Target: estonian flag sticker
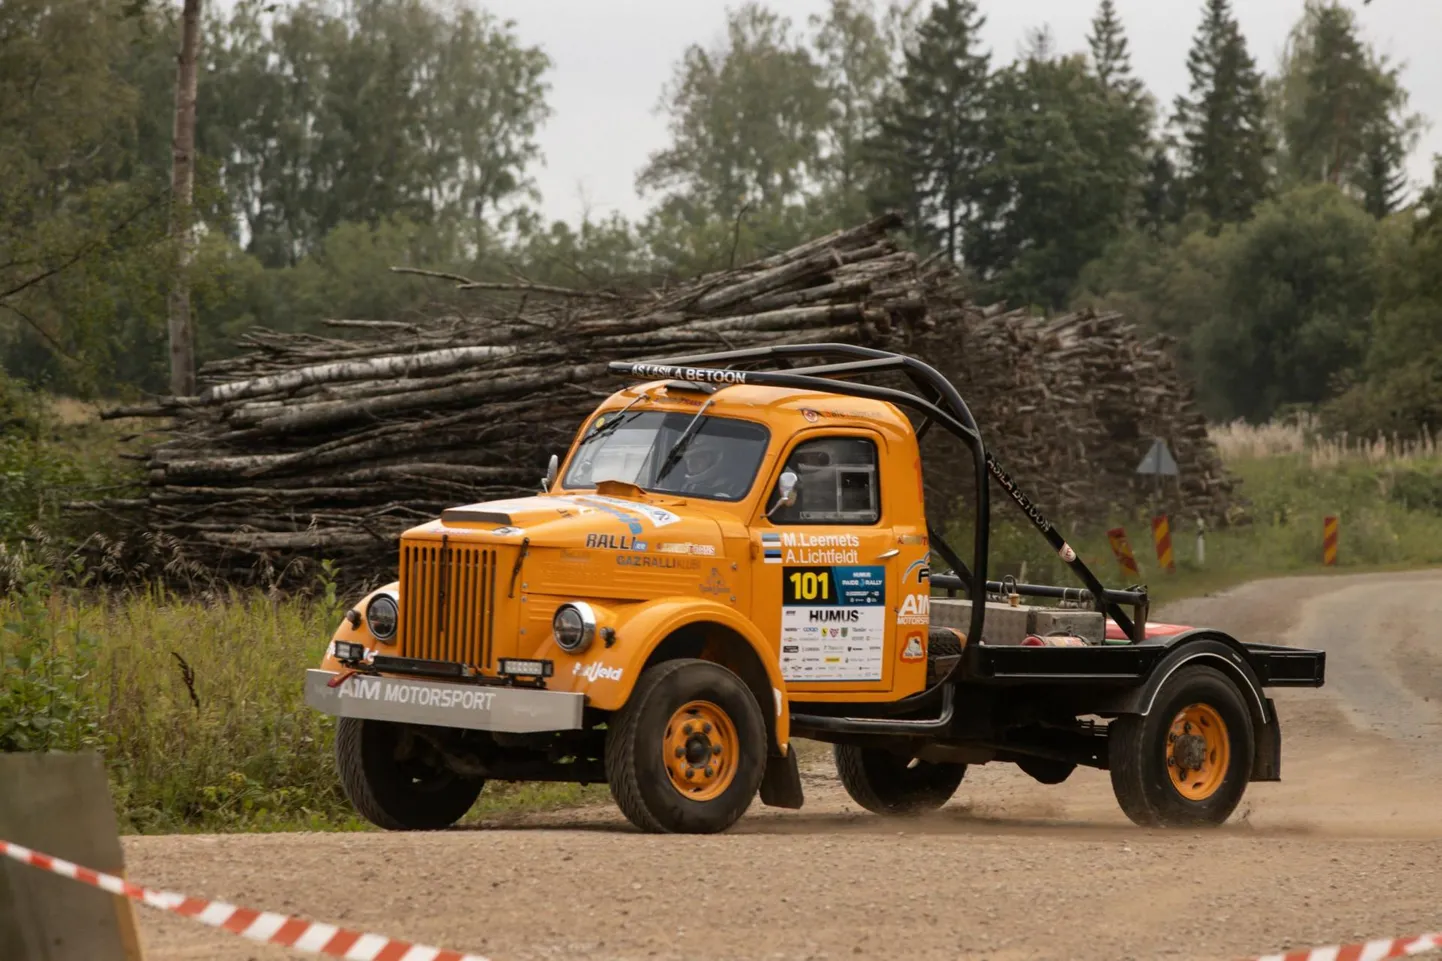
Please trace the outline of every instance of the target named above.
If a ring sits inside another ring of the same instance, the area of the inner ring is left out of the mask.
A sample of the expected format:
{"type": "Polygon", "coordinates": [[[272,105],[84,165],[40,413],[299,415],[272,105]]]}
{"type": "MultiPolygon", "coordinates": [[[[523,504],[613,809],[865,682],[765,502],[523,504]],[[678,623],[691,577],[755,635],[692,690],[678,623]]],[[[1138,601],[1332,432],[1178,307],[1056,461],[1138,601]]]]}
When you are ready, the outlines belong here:
{"type": "Polygon", "coordinates": [[[779,533],[761,533],[761,540],[765,563],[772,564],[782,562],[781,542],[779,533]]]}

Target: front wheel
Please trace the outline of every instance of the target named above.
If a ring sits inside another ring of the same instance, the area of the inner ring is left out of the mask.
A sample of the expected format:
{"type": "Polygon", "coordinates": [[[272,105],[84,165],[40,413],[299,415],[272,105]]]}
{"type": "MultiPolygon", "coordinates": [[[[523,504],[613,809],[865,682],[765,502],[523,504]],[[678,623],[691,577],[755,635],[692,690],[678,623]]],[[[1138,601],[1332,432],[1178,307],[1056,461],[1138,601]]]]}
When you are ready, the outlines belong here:
{"type": "Polygon", "coordinates": [[[485,779],[465,777],[449,769],[433,746],[400,725],[379,720],[348,718],[338,719],[335,743],[336,760],[344,792],[357,812],[376,826],[390,830],[434,830],[450,827],[470,810],[484,788],[485,779]]]}
{"type": "Polygon", "coordinates": [[[731,670],[702,659],[679,659],[658,664],[641,675],[628,701],[608,725],[605,761],[609,788],[619,808],[632,823],[647,833],[715,833],[726,830],[745,813],[758,791],[764,773],[768,744],[764,717],[751,690],[731,670]]]}
{"type": "Polygon", "coordinates": [[[938,809],[951,799],[964,777],[967,765],[958,763],[931,763],[881,749],[839,744],[834,746],[834,757],[839,777],[849,796],[859,805],[872,813],[891,816],[918,814],[938,809]]]}
{"type": "Polygon", "coordinates": [[[1136,824],[1147,826],[1203,826],[1224,824],[1239,804],[1249,782],[1255,746],[1252,716],[1235,681],[1211,667],[1182,667],[1163,684],[1147,716],[1125,715],[1112,722],[1108,736],[1109,767],[1114,793],[1125,814],[1136,824]]]}

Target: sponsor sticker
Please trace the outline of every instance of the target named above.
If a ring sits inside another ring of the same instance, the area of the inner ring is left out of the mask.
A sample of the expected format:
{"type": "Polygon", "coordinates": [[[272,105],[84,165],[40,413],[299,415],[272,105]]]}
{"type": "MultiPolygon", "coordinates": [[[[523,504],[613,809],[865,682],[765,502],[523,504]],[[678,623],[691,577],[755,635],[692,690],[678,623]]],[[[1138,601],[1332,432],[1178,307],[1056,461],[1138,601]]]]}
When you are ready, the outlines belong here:
{"type": "MultiPolygon", "coordinates": [[[[782,570],[782,642],[781,665],[783,677],[792,679],[804,674],[809,681],[873,681],[881,679],[887,640],[886,566],[807,565],[785,565],[782,570]]],[[[846,550],[854,535],[809,535],[818,539],[825,538],[846,550]]],[[[816,549],[831,550],[827,545],[816,549]]]]}
{"type": "Polygon", "coordinates": [[[716,556],[716,546],[708,544],[700,544],[688,542],[672,542],[658,545],[655,550],[662,553],[692,554],[699,556],[716,556]]]}
{"type": "Polygon", "coordinates": [[[677,379],[697,383],[746,384],[746,373],[742,371],[715,369],[708,369],[641,363],[632,366],[632,372],[638,376],[653,378],[677,379]]]}
{"type": "Polygon", "coordinates": [[[910,634],[901,650],[900,657],[902,661],[913,662],[925,659],[925,648],[920,634],[910,634]]]}
{"type": "Polygon", "coordinates": [[[587,533],[585,543],[585,547],[622,551],[648,551],[648,544],[631,536],[599,533],[587,533]]]}
{"type": "Polygon", "coordinates": [[[1075,561],[1077,555],[1073,548],[1069,544],[1064,542],[1059,552],[1059,554],[1064,561],[1068,563],[1075,561]]]}
{"type": "Polygon", "coordinates": [[[617,565],[633,568],[690,570],[698,570],[702,564],[699,559],[687,556],[641,554],[633,552],[622,552],[615,555],[617,565]]]}
{"type": "Polygon", "coordinates": [[[453,708],[472,711],[490,711],[495,696],[494,692],[459,685],[447,687],[406,683],[358,676],[337,688],[337,697],[447,709],[453,708]]]}
{"type": "Polygon", "coordinates": [[[929,625],[929,608],[930,596],[929,592],[908,594],[904,598],[897,619],[897,624],[916,625],[929,625]]]}
{"type": "Polygon", "coordinates": [[[578,662],[573,665],[572,675],[582,678],[589,682],[600,680],[621,681],[625,668],[608,666],[598,662],[583,665],[578,662]]]}
{"type": "Polygon", "coordinates": [[[820,408],[798,408],[799,412],[811,423],[823,418],[860,419],[869,419],[873,415],[867,411],[820,408]]]}
{"type": "Polygon", "coordinates": [[[730,594],[730,588],[724,578],[716,567],[712,567],[708,578],[700,584],[701,593],[717,596],[730,594]]]}

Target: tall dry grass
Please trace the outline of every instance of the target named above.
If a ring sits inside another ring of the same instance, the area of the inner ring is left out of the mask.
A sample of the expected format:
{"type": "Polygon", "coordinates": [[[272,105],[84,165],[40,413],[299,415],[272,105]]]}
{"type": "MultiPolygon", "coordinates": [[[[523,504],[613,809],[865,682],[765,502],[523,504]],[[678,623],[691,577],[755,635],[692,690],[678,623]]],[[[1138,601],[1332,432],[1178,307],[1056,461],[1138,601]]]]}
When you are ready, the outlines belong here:
{"type": "Polygon", "coordinates": [[[1437,438],[1426,429],[1415,436],[1379,435],[1368,437],[1350,437],[1345,432],[1333,438],[1323,435],[1317,420],[1311,414],[1298,416],[1254,426],[1242,421],[1211,427],[1210,435],[1224,461],[1232,462],[1282,456],[1302,456],[1314,468],[1331,467],[1350,462],[1380,465],[1436,460],[1440,456],[1437,438]]]}

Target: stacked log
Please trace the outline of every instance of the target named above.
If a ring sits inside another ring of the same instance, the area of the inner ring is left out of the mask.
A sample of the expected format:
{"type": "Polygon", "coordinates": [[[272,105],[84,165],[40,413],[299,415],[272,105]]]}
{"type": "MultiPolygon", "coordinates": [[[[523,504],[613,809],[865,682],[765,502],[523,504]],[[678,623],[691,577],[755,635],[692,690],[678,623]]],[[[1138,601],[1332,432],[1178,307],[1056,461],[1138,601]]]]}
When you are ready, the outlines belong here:
{"type": "MultiPolygon", "coordinates": [[[[1163,344],[1139,338],[1118,315],[1084,313],[1051,320],[975,307],[950,266],[920,260],[890,239],[899,219],[887,215],[761,260],[664,289],[579,291],[524,283],[478,283],[452,274],[431,275],[477,297],[474,308],[444,310],[418,321],[332,321],[334,336],[254,330],[242,337],[242,352],[201,369],[201,394],[110,411],[108,417],[167,417],[172,437],[147,451],[144,496],[76,505],[117,514],[139,529],[177,545],[199,566],[233,582],[261,571],[306,573],[309,561],[329,557],[352,577],[391,577],[397,536],[450,505],[535,491],[550,453],[564,453],[586,415],[621,384],[605,372],[607,361],[773,344],[836,341],[884,347],[921,356],[958,381],[991,444],[1001,451],[1012,471],[1056,515],[1077,511],[1093,516],[1138,500],[1132,471],[1154,435],[1168,437],[1184,471],[1175,506],[1212,518],[1228,507],[1232,489],[1163,344]]],[[[967,474],[954,449],[926,478],[942,503],[965,492],[951,478],[967,474]]]]}

